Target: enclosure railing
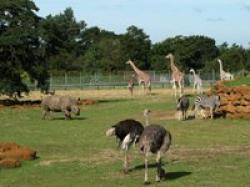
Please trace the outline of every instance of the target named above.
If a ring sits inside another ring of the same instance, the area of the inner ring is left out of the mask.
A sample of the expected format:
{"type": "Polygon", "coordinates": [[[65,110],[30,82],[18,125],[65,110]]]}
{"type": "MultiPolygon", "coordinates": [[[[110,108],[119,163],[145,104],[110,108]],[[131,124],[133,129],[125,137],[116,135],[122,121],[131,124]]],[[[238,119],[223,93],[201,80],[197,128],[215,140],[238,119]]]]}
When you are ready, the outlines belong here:
{"type": "MultiPolygon", "coordinates": [[[[90,88],[94,89],[111,88],[123,88],[127,87],[128,81],[133,78],[134,71],[124,71],[113,73],[97,73],[90,74],[79,71],[75,71],[63,72],[50,72],[50,77],[49,82],[50,86],[50,90],[67,89],[85,89],[90,88]]],[[[151,77],[152,87],[171,87],[170,78],[170,72],[164,71],[146,71],[151,77]]],[[[219,79],[219,75],[214,72],[207,72],[200,75],[203,81],[203,86],[209,86],[219,79]]],[[[190,74],[185,74],[184,81],[185,79],[185,86],[192,86],[193,80],[193,76],[190,74]]],[[[36,89],[36,83],[30,83],[29,86],[31,90],[36,89]]],[[[138,84],[134,78],[135,85],[138,84]]]]}

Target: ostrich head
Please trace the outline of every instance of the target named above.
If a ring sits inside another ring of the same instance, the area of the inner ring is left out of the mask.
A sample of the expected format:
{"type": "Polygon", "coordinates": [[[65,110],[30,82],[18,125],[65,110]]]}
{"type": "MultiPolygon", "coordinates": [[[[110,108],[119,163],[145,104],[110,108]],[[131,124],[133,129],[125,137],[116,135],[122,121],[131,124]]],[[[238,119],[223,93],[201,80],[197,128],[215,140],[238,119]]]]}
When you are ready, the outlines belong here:
{"type": "Polygon", "coordinates": [[[170,59],[174,56],[172,55],[174,54],[170,53],[169,54],[165,56],[165,58],[170,59]]]}
{"type": "Polygon", "coordinates": [[[149,124],[149,115],[151,112],[151,110],[147,109],[145,109],[143,115],[144,113],[145,121],[145,125],[148,126],[149,124]]]}

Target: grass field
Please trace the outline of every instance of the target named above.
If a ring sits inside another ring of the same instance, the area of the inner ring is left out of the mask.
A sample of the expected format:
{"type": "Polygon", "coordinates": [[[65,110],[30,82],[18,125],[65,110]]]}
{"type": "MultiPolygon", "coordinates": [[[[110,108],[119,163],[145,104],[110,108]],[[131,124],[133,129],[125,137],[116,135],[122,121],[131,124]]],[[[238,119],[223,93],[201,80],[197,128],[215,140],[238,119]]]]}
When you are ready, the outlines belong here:
{"type": "Polygon", "coordinates": [[[238,86],[245,85],[250,86],[250,77],[242,77],[242,78],[231,81],[229,81],[225,82],[225,85],[228,86],[238,86]]]}
{"type": "MultiPolygon", "coordinates": [[[[69,121],[65,121],[62,114],[55,114],[55,120],[41,120],[41,108],[0,108],[0,142],[15,142],[21,145],[26,145],[37,151],[38,159],[24,162],[20,168],[12,169],[0,169],[0,187],[40,187],[97,186],[113,187],[122,186],[142,186],[144,178],[143,156],[135,149],[130,149],[130,163],[131,171],[127,174],[122,173],[122,164],[123,154],[118,148],[114,137],[105,137],[105,131],[119,120],[127,118],[134,118],[143,122],[142,110],[149,107],[152,111],[151,122],[160,124],[169,129],[173,137],[173,144],[169,151],[164,158],[164,168],[167,172],[166,180],[159,183],[154,183],[155,173],[155,168],[151,167],[149,176],[152,186],[191,187],[201,186],[212,187],[243,187],[250,186],[250,121],[221,119],[211,120],[201,120],[175,121],[174,116],[175,102],[173,97],[163,90],[155,91],[155,95],[143,97],[138,94],[134,97],[128,97],[128,93],[117,90],[113,91],[87,93],[83,91],[73,94],[100,100],[96,105],[86,106],[81,106],[81,116],[69,121]]],[[[155,163],[153,155],[150,160],[151,165],[155,163]]]]}

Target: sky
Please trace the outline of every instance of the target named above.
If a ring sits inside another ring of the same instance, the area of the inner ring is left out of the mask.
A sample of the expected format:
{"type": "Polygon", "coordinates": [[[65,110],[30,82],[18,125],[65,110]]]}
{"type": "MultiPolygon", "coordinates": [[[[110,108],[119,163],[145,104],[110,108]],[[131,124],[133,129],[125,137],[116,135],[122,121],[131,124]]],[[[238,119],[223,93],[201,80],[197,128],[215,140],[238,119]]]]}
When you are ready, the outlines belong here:
{"type": "Polygon", "coordinates": [[[153,43],[160,42],[167,38],[179,35],[187,36],[194,35],[203,35],[214,38],[216,40],[216,44],[219,45],[225,42],[231,44],[236,43],[245,47],[250,47],[250,0],[33,0],[40,9],[37,14],[44,17],[50,14],[53,15],[61,13],[68,7],[72,8],[75,16],[78,21],[83,20],[87,23],[88,27],[97,26],[102,29],[113,31],[118,34],[125,33],[127,28],[132,25],[134,25],[144,30],[144,31],[150,38],[153,43]]]}

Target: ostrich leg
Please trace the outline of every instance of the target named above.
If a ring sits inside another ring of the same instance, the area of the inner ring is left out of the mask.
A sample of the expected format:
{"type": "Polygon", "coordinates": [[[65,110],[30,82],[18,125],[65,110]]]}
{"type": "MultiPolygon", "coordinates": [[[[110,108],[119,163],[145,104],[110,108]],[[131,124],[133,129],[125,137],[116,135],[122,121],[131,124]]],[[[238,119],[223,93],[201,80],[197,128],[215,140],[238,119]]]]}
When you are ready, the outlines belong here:
{"type": "Polygon", "coordinates": [[[160,182],[161,170],[161,154],[159,150],[157,153],[156,159],[157,167],[157,172],[155,181],[158,182],[160,182]]]}
{"type": "Polygon", "coordinates": [[[128,159],[127,150],[125,150],[124,164],[124,173],[128,173],[128,159]]]}
{"type": "Polygon", "coordinates": [[[148,181],[148,153],[145,153],[145,159],[144,157],[145,161],[145,174],[144,185],[147,185],[151,183],[148,181]]]}

